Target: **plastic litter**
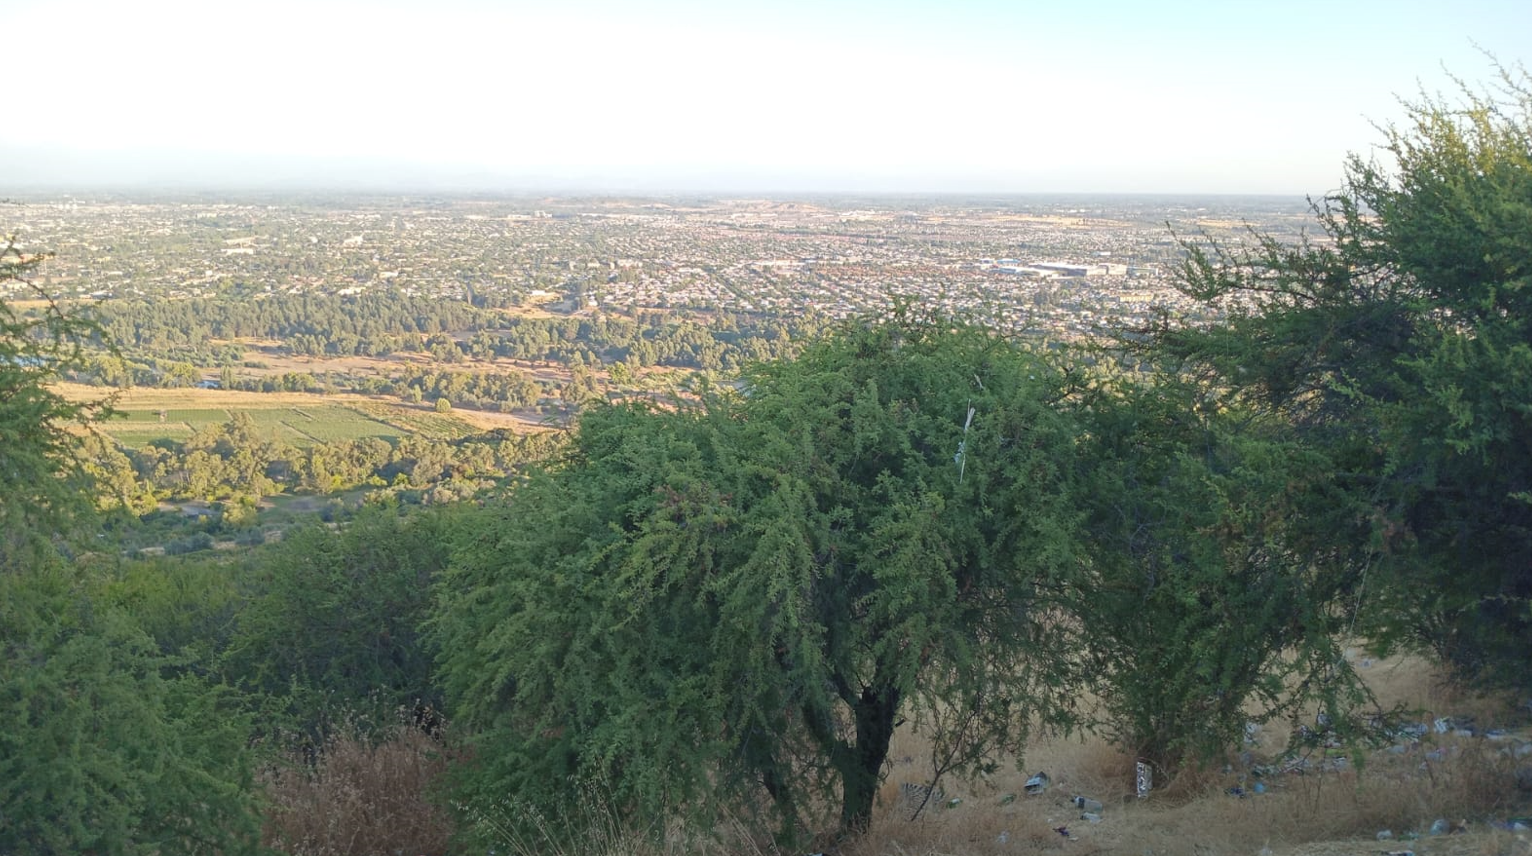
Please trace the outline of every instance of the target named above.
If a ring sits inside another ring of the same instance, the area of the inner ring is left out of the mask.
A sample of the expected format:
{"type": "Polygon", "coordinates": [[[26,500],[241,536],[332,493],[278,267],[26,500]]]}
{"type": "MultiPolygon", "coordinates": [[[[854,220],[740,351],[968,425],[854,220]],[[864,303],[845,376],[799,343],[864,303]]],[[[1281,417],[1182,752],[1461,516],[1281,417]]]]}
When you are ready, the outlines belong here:
{"type": "Polygon", "coordinates": [[[1097,824],[1103,821],[1100,814],[1089,812],[1083,812],[1080,816],[1082,820],[1085,820],[1092,824],[1097,824]]]}
{"type": "Polygon", "coordinates": [[[1140,761],[1136,763],[1135,776],[1136,792],[1138,799],[1146,799],[1153,787],[1153,777],[1151,765],[1140,761]]]}
{"type": "Polygon", "coordinates": [[[1391,829],[1385,829],[1378,832],[1375,837],[1379,841],[1385,841],[1393,839],[1394,835],[1391,829]]]}
{"type": "Polygon", "coordinates": [[[1024,786],[1025,792],[1030,795],[1040,794],[1047,790],[1050,780],[1047,774],[1040,772],[1027,780],[1024,786]]]}
{"type": "Polygon", "coordinates": [[[1098,814],[1102,812],[1104,807],[1102,803],[1094,799],[1082,796],[1077,796],[1072,800],[1075,806],[1085,812],[1096,813],[1098,814]]]}

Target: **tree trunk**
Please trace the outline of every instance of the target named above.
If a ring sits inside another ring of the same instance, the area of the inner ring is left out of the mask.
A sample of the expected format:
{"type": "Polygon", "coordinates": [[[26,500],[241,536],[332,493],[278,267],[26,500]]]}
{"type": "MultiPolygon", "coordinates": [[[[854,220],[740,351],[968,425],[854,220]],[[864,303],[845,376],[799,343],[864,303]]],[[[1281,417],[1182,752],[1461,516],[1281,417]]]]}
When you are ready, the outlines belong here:
{"type": "Polygon", "coordinates": [[[846,832],[863,833],[869,828],[881,770],[887,756],[894,730],[900,695],[896,687],[885,685],[863,689],[853,709],[856,725],[856,742],[838,766],[842,781],[843,799],[841,825],[846,832]]]}

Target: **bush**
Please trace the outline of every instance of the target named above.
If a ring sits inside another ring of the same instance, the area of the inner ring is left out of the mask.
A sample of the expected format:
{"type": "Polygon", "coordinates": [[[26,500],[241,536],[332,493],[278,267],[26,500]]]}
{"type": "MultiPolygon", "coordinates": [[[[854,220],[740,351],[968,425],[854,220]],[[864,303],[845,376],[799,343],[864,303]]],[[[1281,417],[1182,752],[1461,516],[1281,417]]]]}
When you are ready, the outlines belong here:
{"type": "Polygon", "coordinates": [[[0,853],[68,854],[92,852],[135,854],[217,852],[227,854],[253,852],[257,825],[253,809],[251,763],[245,744],[249,725],[226,692],[176,669],[123,610],[90,595],[81,582],[56,566],[12,571],[0,567],[0,638],[5,644],[0,660],[0,789],[0,853]]]}
{"type": "Polygon", "coordinates": [[[337,529],[318,524],[289,532],[282,541],[263,550],[241,583],[250,601],[239,615],[224,664],[231,681],[274,698],[292,718],[291,725],[312,735],[321,734],[338,711],[366,709],[383,715],[404,707],[440,707],[430,670],[432,653],[417,632],[429,606],[432,578],[446,563],[449,518],[442,511],[401,516],[395,507],[364,507],[352,521],[337,529]]]}
{"type": "Polygon", "coordinates": [[[176,540],[166,544],[164,550],[167,555],[179,555],[211,549],[215,546],[213,536],[205,532],[200,532],[185,538],[176,540]]]}

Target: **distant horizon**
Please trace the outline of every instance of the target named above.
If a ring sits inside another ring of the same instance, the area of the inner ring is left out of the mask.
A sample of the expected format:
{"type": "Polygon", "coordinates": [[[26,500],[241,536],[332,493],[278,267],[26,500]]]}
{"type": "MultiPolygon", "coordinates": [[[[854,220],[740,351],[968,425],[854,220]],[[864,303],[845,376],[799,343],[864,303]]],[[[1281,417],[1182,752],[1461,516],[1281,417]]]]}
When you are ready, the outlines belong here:
{"type": "Polygon", "coordinates": [[[273,0],[261,4],[183,0],[6,0],[7,60],[16,81],[0,131],[0,188],[110,186],[518,189],[564,193],[1061,192],[1273,194],[1318,197],[1340,188],[1346,155],[1375,156],[1384,127],[1406,116],[1400,101],[1426,94],[1454,104],[1455,76],[1475,90],[1493,82],[1495,59],[1513,67],[1525,61],[1532,6],[1524,0],[1353,0],[1295,0],[1277,7],[1196,0],[1051,4],[977,0],[750,0],[725,5],[699,0],[567,0],[442,0],[428,9],[398,0],[273,0]]]}
{"type": "Polygon", "coordinates": [[[123,192],[213,194],[304,193],[413,194],[487,194],[663,198],[689,195],[707,197],[754,195],[771,197],[854,196],[1148,196],[1317,198],[1339,186],[1307,193],[1269,188],[1238,189],[1156,186],[1125,187],[1068,185],[1054,177],[1027,182],[1019,178],[988,181],[969,179],[943,183],[857,175],[839,183],[825,172],[768,177],[746,175],[666,173],[651,171],[640,177],[620,177],[590,169],[562,175],[442,167],[428,164],[351,161],[340,159],[197,157],[189,155],[119,156],[51,150],[39,153],[0,149],[0,163],[24,161],[37,165],[24,177],[9,176],[0,187],[0,198],[9,193],[123,192]]]}

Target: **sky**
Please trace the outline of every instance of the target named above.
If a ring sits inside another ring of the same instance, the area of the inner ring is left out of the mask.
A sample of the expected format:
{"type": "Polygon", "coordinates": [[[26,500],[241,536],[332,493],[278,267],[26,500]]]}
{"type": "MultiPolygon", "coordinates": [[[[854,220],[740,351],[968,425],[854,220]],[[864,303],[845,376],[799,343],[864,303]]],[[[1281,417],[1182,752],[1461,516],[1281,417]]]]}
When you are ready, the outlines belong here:
{"type": "Polygon", "coordinates": [[[1321,195],[1339,186],[1347,153],[1372,154],[1381,125],[1401,119],[1400,96],[1455,92],[1450,73],[1477,86],[1494,77],[1489,54],[1508,65],[1532,61],[1532,2],[1525,0],[1250,2],[1059,0],[857,0],[641,0],[637,2],[441,0],[408,3],[391,0],[0,0],[7,110],[0,122],[0,186],[168,185],[207,190],[293,186],[664,193],[672,192],[1253,193],[1321,195]]]}

